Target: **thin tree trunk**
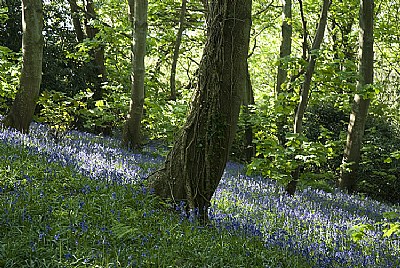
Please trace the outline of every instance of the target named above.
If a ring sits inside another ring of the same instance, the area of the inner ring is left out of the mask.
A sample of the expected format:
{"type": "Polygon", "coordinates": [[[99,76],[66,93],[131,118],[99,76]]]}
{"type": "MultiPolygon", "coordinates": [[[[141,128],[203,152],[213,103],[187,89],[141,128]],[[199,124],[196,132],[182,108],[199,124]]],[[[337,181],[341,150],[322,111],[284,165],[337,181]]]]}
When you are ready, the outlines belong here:
{"type": "Polygon", "coordinates": [[[205,19],[208,24],[208,16],[210,8],[209,5],[209,1],[207,0],[201,0],[202,3],[204,8],[205,19]]]}
{"type": "MultiPolygon", "coordinates": [[[[353,10],[357,8],[358,3],[349,1],[339,0],[339,7],[336,7],[336,9],[341,8],[342,12],[344,10],[347,12],[340,14],[334,14],[332,20],[332,46],[334,57],[338,71],[343,72],[354,72],[352,65],[347,64],[348,61],[352,62],[356,62],[357,58],[356,49],[356,45],[352,41],[350,37],[353,29],[354,24],[356,20],[353,14],[353,10]]],[[[357,83],[355,74],[353,79],[349,77],[345,81],[349,84],[357,83]]],[[[345,87],[340,87],[338,92],[345,95],[345,87]]]]}
{"type": "Polygon", "coordinates": [[[83,42],[83,41],[85,37],[82,26],[79,14],[79,10],[76,0],[69,0],[70,7],[72,20],[76,36],[76,38],[79,43],[83,42]]]}
{"type": "Polygon", "coordinates": [[[93,0],[85,0],[85,28],[86,34],[89,38],[93,39],[99,31],[92,25],[91,25],[90,21],[96,18],[96,13],[94,9],[93,2],[93,0]]]}
{"type": "Polygon", "coordinates": [[[170,99],[172,100],[176,100],[176,71],[179,55],[183,32],[185,28],[185,24],[186,22],[185,18],[186,14],[186,8],[187,0],[182,0],[179,23],[179,28],[177,34],[177,36],[174,48],[174,52],[173,56],[172,63],[170,78],[170,99]]]}
{"type": "Polygon", "coordinates": [[[308,38],[307,22],[304,15],[303,1],[301,0],[299,0],[299,4],[301,17],[303,32],[302,52],[302,58],[305,60],[307,60],[307,56],[309,51],[308,38]]]}
{"type": "MultiPolygon", "coordinates": [[[[302,134],[303,129],[302,124],[305,111],[308,104],[312,77],[314,72],[317,56],[315,52],[320,49],[321,44],[325,33],[325,29],[327,24],[328,11],[331,1],[329,0],[324,0],[318,25],[311,49],[309,60],[304,76],[304,81],[301,90],[300,99],[295,116],[294,125],[294,134],[302,134]]],[[[287,185],[286,190],[288,194],[294,194],[300,174],[301,167],[299,166],[296,171],[292,173],[292,181],[287,185]]]]}
{"type": "Polygon", "coordinates": [[[22,41],[23,62],[20,80],[20,84],[18,92],[8,115],[3,120],[3,124],[16,129],[24,133],[29,133],[29,126],[32,120],[35,111],[36,103],[39,94],[42,75],[43,46],[44,44],[42,32],[43,26],[43,17],[42,0],[22,0],[22,7],[23,35],[22,41]]]}
{"type": "MultiPolygon", "coordinates": [[[[282,29],[281,27],[282,35],[282,39],[280,49],[280,56],[278,68],[276,88],[277,103],[282,106],[286,103],[279,101],[279,96],[283,91],[282,86],[285,82],[287,78],[287,64],[284,63],[285,58],[289,57],[291,55],[292,43],[292,0],[282,0],[283,7],[282,18],[282,29]]],[[[284,145],[286,141],[284,128],[287,123],[287,117],[284,113],[282,116],[278,116],[277,122],[277,126],[278,138],[281,145],[284,145]]]]}
{"type": "Polygon", "coordinates": [[[188,209],[197,210],[202,218],[207,220],[207,209],[210,205],[211,199],[218,185],[224,170],[235,134],[240,107],[246,85],[247,58],[250,34],[251,20],[251,0],[215,0],[210,3],[210,8],[207,41],[204,49],[199,71],[199,81],[190,112],[185,124],[176,138],[174,145],[167,157],[164,167],[149,177],[149,186],[154,189],[156,194],[163,198],[169,199],[176,203],[180,201],[185,201],[188,209]]]}
{"type": "Polygon", "coordinates": [[[245,94],[243,102],[244,113],[245,135],[245,153],[246,161],[249,162],[251,161],[255,154],[255,146],[253,142],[254,135],[253,134],[253,126],[251,122],[251,108],[250,106],[255,104],[254,95],[249,71],[247,66],[247,77],[246,81],[247,81],[245,90],[245,94]]]}
{"type": "MultiPolygon", "coordinates": [[[[343,24],[340,30],[341,32],[342,39],[343,51],[345,59],[352,60],[356,60],[357,56],[356,51],[354,48],[354,44],[351,44],[350,35],[352,31],[353,26],[356,20],[352,17],[348,17],[348,18],[343,24]]],[[[350,3],[355,3],[349,1],[348,12],[356,8],[356,5],[350,3]]],[[[339,1],[343,3],[344,0],[339,1]]]]}
{"type": "Polygon", "coordinates": [[[209,9],[209,1],[207,0],[201,0],[201,1],[206,12],[208,13],[209,9]]]}
{"type": "Polygon", "coordinates": [[[128,18],[131,25],[132,32],[132,36],[133,36],[135,31],[134,28],[134,24],[135,8],[135,0],[128,0],[128,18]]]}
{"type": "MultiPolygon", "coordinates": [[[[355,191],[357,182],[359,165],[361,156],[361,149],[367,115],[370,102],[370,99],[366,98],[360,94],[355,94],[352,110],[348,127],[348,131],[346,145],[344,152],[342,167],[338,185],[342,190],[346,190],[351,193],[355,191]]],[[[373,36],[373,28],[374,21],[373,17],[374,11],[374,0],[362,0],[360,10],[360,35],[361,57],[359,69],[359,80],[357,84],[357,91],[364,91],[364,89],[373,84],[373,62],[374,58],[373,45],[374,41],[373,36]]]]}
{"type": "Polygon", "coordinates": [[[147,21],[147,14],[148,4],[147,0],[135,0],[134,11],[134,34],[133,41],[134,43],[133,48],[131,82],[132,80],[131,98],[128,117],[124,127],[123,136],[123,146],[133,148],[140,146],[141,142],[141,123],[143,111],[144,99],[145,92],[144,90],[145,68],[144,60],[146,52],[147,21]]]}
{"type": "Polygon", "coordinates": [[[304,77],[304,81],[302,85],[300,99],[295,117],[294,129],[294,133],[302,134],[302,127],[303,119],[306,107],[307,107],[309,98],[309,94],[311,86],[311,80],[314,72],[316,61],[317,56],[315,52],[320,49],[321,44],[325,33],[325,29],[327,24],[327,15],[328,11],[331,1],[329,0],[324,0],[320,19],[314,40],[311,49],[311,53],[310,57],[304,77]]]}
{"type": "MultiPolygon", "coordinates": [[[[94,48],[93,52],[93,58],[94,72],[96,76],[95,81],[95,89],[93,97],[94,100],[99,100],[103,99],[104,92],[103,88],[103,84],[107,81],[107,74],[105,64],[104,45],[100,44],[94,48]]],[[[96,18],[96,14],[93,3],[93,0],[86,0],[86,13],[85,11],[86,19],[85,28],[87,37],[94,40],[99,32],[99,30],[88,22],[96,18]]]]}

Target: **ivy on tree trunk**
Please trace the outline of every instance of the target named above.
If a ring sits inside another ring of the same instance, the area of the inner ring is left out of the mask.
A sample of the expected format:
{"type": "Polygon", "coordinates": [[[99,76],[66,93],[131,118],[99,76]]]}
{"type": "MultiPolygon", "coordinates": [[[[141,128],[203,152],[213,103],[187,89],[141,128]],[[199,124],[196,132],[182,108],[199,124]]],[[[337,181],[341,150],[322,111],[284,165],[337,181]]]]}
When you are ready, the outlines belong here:
{"type": "Polygon", "coordinates": [[[252,0],[217,0],[211,2],[208,18],[208,28],[207,41],[204,49],[199,71],[198,83],[191,108],[185,124],[178,134],[173,147],[169,153],[163,168],[152,174],[149,178],[149,187],[153,188],[156,194],[163,198],[171,200],[176,203],[185,201],[188,209],[194,210],[198,209],[201,216],[207,219],[207,209],[210,205],[211,199],[222,177],[236,129],[241,102],[246,85],[247,75],[247,57],[249,44],[251,21],[252,0]]]}

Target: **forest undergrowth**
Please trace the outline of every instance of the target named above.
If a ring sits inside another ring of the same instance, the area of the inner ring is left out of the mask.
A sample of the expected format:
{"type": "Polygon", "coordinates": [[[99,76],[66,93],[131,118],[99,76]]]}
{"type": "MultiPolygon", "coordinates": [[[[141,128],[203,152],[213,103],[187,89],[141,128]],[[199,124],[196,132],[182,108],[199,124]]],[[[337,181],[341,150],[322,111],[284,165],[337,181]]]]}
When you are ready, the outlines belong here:
{"type": "Polygon", "coordinates": [[[140,153],[131,152],[120,148],[118,140],[75,131],[67,132],[61,139],[54,139],[45,125],[33,123],[29,135],[5,129],[0,131],[0,267],[400,267],[400,244],[398,239],[382,238],[380,230],[369,230],[366,238],[355,243],[348,232],[352,226],[362,223],[373,223],[381,221],[384,212],[398,212],[400,208],[358,196],[350,196],[340,192],[332,193],[306,188],[292,197],[284,195],[281,187],[271,180],[259,177],[246,177],[243,165],[232,163],[228,164],[209,211],[209,225],[202,225],[183,210],[183,204],[174,208],[158,199],[146,187],[146,177],[162,164],[163,158],[156,147],[148,146],[140,153]]]}

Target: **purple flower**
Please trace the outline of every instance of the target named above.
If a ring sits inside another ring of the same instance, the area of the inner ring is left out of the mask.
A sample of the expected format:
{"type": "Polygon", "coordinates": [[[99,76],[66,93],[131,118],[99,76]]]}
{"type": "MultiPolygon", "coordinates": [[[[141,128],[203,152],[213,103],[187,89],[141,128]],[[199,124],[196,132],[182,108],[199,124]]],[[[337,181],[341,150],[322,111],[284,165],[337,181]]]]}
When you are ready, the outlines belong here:
{"type": "Polygon", "coordinates": [[[89,185],[85,185],[82,189],[83,190],[81,190],[83,194],[89,194],[91,191],[91,187],[89,185]]]}
{"type": "Polygon", "coordinates": [[[41,240],[47,235],[45,233],[39,233],[39,240],[41,240]]]}
{"type": "Polygon", "coordinates": [[[83,221],[79,223],[79,225],[81,229],[82,232],[87,232],[88,231],[88,227],[84,219],[83,221]]]}
{"type": "Polygon", "coordinates": [[[30,245],[31,251],[34,252],[36,251],[36,243],[32,241],[31,240],[30,245]]]}
{"type": "Polygon", "coordinates": [[[60,236],[60,235],[58,232],[55,236],[54,234],[54,240],[57,241],[59,240],[60,236]]]}
{"type": "Polygon", "coordinates": [[[64,254],[65,259],[68,260],[71,258],[72,258],[72,256],[70,252],[66,252],[68,253],[64,254]]]}
{"type": "MultiPolygon", "coordinates": [[[[380,238],[379,230],[370,232],[370,239],[357,245],[352,243],[346,232],[353,225],[360,223],[373,223],[379,221],[383,212],[396,210],[396,208],[366,198],[362,199],[339,192],[333,194],[311,189],[306,189],[297,193],[293,198],[282,194],[282,188],[274,181],[260,177],[250,177],[245,175],[245,166],[234,163],[228,163],[221,181],[211,201],[212,205],[209,209],[209,219],[217,226],[233,232],[241,232],[249,236],[258,236],[263,239],[266,247],[279,247],[304,256],[319,267],[395,267],[399,265],[399,241],[385,241],[380,238]]],[[[54,141],[45,137],[46,125],[32,124],[30,136],[11,130],[0,130],[0,141],[17,146],[23,145],[31,154],[39,154],[47,158],[49,162],[54,162],[74,167],[76,171],[96,181],[101,181],[106,189],[110,189],[116,185],[136,185],[130,188],[134,199],[139,195],[153,193],[153,189],[148,190],[143,184],[143,179],[163,162],[162,157],[155,158],[145,155],[135,154],[119,148],[119,140],[99,137],[91,134],[72,131],[68,134],[74,139],[64,139],[62,143],[55,145],[54,141]],[[141,187],[137,192],[137,186],[141,187]]],[[[25,196],[17,190],[10,202],[11,209],[25,196]]],[[[181,220],[187,220],[188,215],[183,202],[175,208],[182,216],[181,220]]],[[[21,212],[22,221],[31,222],[32,218],[25,207],[21,212]]],[[[77,226],[83,233],[88,231],[88,225],[84,218],[77,226]]],[[[45,232],[39,233],[39,240],[45,238],[52,228],[46,226],[45,232]]],[[[82,194],[89,194],[92,190],[88,184],[81,189],[82,194]]],[[[79,209],[85,207],[85,201],[79,201],[79,209]]],[[[188,219],[192,221],[196,218],[191,212],[188,219]]],[[[120,220],[120,212],[111,211],[120,220]]],[[[149,217],[152,213],[146,211],[142,216],[149,217]]],[[[113,191],[111,198],[116,200],[117,194],[113,191]]],[[[31,248],[34,252],[36,245],[31,241],[31,248]]],[[[60,237],[58,233],[53,239],[57,241],[60,237]]],[[[45,197],[45,193],[39,192],[38,196],[45,197]]],[[[34,179],[25,175],[28,182],[34,179]]],[[[0,187],[0,194],[6,190],[0,187]]],[[[47,170],[49,177],[53,171],[47,170]]],[[[53,213],[50,207],[48,214],[53,213]]],[[[59,198],[61,203],[65,197],[59,198]]],[[[63,204],[63,208],[67,208],[67,204],[63,204]]],[[[4,209],[6,216],[9,211],[4,209]]],[[[96,185],[96,190],[102,189],[96,185]]],[[[16,183],[15,188],[21,187],[16,183]]],[[[143,243],[147,243],[144,238],[143,243]]]]}

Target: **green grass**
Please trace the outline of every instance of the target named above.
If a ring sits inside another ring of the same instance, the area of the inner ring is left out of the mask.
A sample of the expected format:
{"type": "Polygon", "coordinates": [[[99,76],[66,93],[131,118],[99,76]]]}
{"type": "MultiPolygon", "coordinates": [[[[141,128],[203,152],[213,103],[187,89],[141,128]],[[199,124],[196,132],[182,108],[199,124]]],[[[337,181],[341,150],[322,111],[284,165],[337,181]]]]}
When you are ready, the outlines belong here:
{"type": "Polygon", "coordinates": [[[280,248],[266,248],[260,237],[249,237],[243,233],[229,231],[223,228],[212,226],[202,226],[185,218],[170,210],[155,197],[149,194],[139,185],[119,185],[88,179],[69,167],[64,167],[56,163],[48,163],[45,158],[31,154],[25,149],[20,147],[12,147],[0,142],[0,267],[312,267],[303,257],[294,255],[280,248]]]}

